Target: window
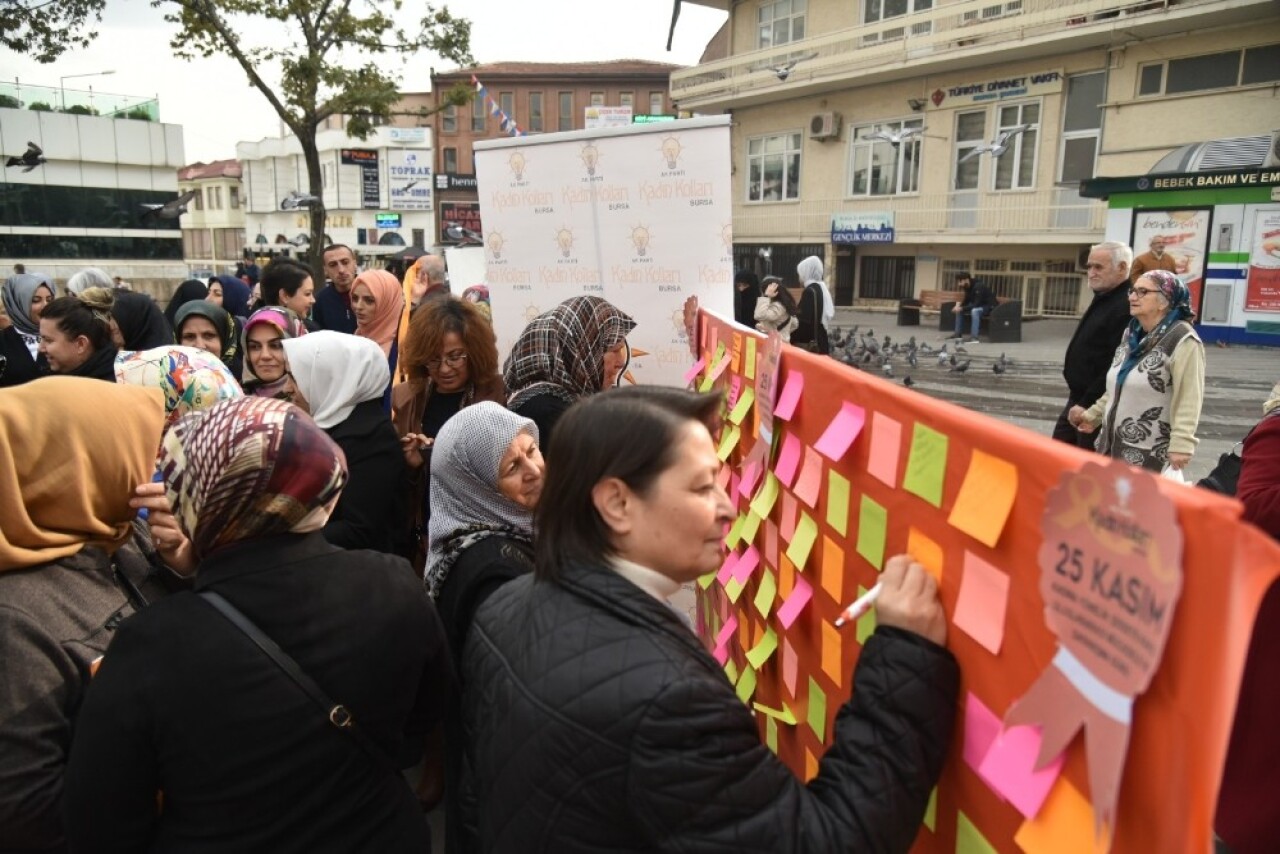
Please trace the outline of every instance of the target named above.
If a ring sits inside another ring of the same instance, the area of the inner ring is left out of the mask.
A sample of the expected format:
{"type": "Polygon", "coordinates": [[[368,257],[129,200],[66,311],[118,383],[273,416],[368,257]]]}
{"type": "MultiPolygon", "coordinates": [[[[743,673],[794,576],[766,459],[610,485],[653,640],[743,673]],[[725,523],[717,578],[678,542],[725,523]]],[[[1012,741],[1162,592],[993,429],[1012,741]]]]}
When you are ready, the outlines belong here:
{"type": "Polygon", "coordinates": [[[456,148],[452,147],[447,147],[442,149],[443,163],[443,171],[447,173],[458,173],[458,153],[456,148]]]}
{"type": "Polygon", "coordinates": [[[634,107],[634,92],[622,92],[620,95],[620,106],[627,107],[634,107]]]}
{"type": "Polygon", "coordinates": [[[208,200],[208,208],[211,210],[222,210],[221,187],[211,187],[207,188],[208,200]]]}
{"type": "Polygon", "coordinates": [[[1171,60],[1144,65],[1139,68],[1138,96],[1174,94],[1280,81],[1280,43],[1171,60]]]}
{"type": "Polygon", "coordinates": [[[509,118],[514,120],[514,99],[513,92],[501,92],[499,96],[499,106],[503,113],[509,118]]]}
{"type": "Polygon", "coordinates": [[[801,155],[801,134],[797,132],[748,139],[748,176],[747,199],[754,202],[785,201],[799,198],[800,159],[801,155]]]}
{"type": "Polygon", "coordinates": [[[856,196],[888,195],[917,192],[919,188],[920,154],[921,140],[918,136],[904,141],[896,146],[882,139],[867,139],[869,135],[877,133],[897,134],[906,129],[923,128],[923,119],[907,119],[855,127],[851,136],[850,165],[851,185],[850,194],[856,196]]]}
{"type": "Polygon", "coordinates": [[[574,126],[574,119],[573,115],[574,109],[574,101],[572,92],[562,92],[559,93],[559,105],[558,130],[563,131],[573,130],[574,126]]]}
{"type": "Polygon", "coordinates": [[[477,94],[472,103],[472,109],[471,128],[473,132],[483,133],[486,129],[486,116],[484,99],[477,94]]]}
{"type": "Polygon", "coordinates": [[[649,99],[649,115],[662,115],[666,114],[665,103],[665,92],[651,92],[649,99]]]}
{"type": "Polygon", "coordinates": [[[975,147],[985,142],[985,126],[986,110],[962,112],[957,115],[955,154],[955,190],[974,190],[978,188],[981,159],[981,155],[965,160],[966,155],[970,154],[975,147]]]}
{"type": "Polygon", "coordinates": [[[240,199],[239,188],[235,186],[231,186],[229,189],[229,207],[234,210],[240,208],[240,199]]]}
{"type": "Polygon", "coordinates": [[[1094,72],[1069,76],[1067,80],[1059,180],[1064,183],[1074,183],[1093,177],[1102,120],[1101,104],[1105,99],[1106,72],[1094,72]]]}
{"type": "Polygon", "coordinates": [[[1006,151],[999,158],[992,154],[995,170],[994,189],[999,190],[1030,188],[1034,187],[1040,104],[1035,102],[998,107],[997,135],[1022,125],[1030,125],[1027,129],[1008,138],[1006,151]]]}
{"type": "Polygon", "coordinates": [[[201,211],[205,209],[204,193],[198,190],[192,200],[194,204],[190,207],[197,211],[201,211]]]}
{"type": "Polygon", "coordinates": [[[912,13],[931,9],[933,4],[932,0],[865,0],[864,9],[864,23],[873,23],[898,17],[912,13]]]}
{"type": "Polygon", "coordinates": [[[590,106],[605,106],[605,97],[604,92],[594,91],[590,93],[589,99],[590,106]]]}
{"type": "Polygon", "coordinates": [[[773,2],[761,2],[758,13],[758,48],[766,48],[798,41],[805,37],[805,22],[806,0],[773,0],[773,2]]]}
{"type": "Polygon", "coordinates": [[[457,132],[457,109],[456,105],[451,104],[446,106],[442,112],[442,132],[447,133],[453,133],[457,132]]]}
{"type": "Polygon", "coordinates": [[[915,292],[915,256],[862,256],[860,260],[860,270],[858,294],[861,299],[911,299],[915,292]]]}
{"type": "Polygon", "coordinates": [[[528,130],[532,132],[542,132],[544,129],[543,106],[543,92],[531,92],[529,95],[529,117],[528,130]]]}

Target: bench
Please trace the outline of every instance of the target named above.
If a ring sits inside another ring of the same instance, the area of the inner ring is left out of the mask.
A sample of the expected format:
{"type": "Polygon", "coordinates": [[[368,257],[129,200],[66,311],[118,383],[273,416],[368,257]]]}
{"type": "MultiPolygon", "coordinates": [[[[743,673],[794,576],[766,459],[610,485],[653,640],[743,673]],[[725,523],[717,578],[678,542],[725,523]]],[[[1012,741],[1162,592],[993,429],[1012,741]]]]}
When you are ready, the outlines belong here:
{"type": "MultiPolygon", "coordinates": [[[[1004,297],[997,297],[997,306],[988,313],[984,313],[980,321],[980,332],[986,334],[992,343],[1020,343],[1022,339],[1021,331],[1022,325],[1022,301],[1004,297]]],[[[944,303],[940,312],[939,327],[940,331],[953,332],[955,327],[955,308],[959,301],[953,300],[944,303]]]]}
{"type": "Polygon", "coordinates": [[[899,326],[919,326],[921,314],[927,312],[940,312],[944,303],[949,301],[954,303],[962,299],[963,294],[959,291],[923,290],[918,298],[898,300],[898,318],[897,322],[899,326]]]}

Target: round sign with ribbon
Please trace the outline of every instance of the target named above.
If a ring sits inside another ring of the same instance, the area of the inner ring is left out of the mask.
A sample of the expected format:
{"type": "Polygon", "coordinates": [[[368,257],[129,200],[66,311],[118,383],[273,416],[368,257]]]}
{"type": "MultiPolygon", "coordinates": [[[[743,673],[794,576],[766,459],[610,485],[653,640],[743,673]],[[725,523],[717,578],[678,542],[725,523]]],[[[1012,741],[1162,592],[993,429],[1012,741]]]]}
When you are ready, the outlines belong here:
{"type": "Polygon", "coordinates": [[[1052,662],[1022,698],[1015,702],[1005,715],[1005,726],[1032,725],[1043,729],[1037,769],[1055,759],[1083,726],[1092,804],[1098,824],[1113,827],[1135,698],[1146,690],[1161,661],[1182,584],[1183,539],[1173,502],[1163,494],[1157,478],[1116,460],[1107,464],[1088,462],[1077,472],[1067,472],[1046,498],[1042,544],[1038,555],[1047,626],[1057,636],[1058,648],[1052,662]]]}

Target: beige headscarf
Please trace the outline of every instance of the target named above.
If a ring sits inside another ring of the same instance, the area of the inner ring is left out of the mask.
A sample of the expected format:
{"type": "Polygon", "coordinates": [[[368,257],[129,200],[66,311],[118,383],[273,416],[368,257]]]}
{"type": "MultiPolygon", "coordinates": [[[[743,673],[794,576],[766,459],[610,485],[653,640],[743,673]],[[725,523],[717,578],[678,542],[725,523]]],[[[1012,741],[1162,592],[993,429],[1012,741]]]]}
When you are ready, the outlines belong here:
{"type": "Polygon", "coordinates": [[[1275,409],[1280,406],[1280,382],[1277,382],[1271,391],[1270,396],[1263,406],[1264,415],[1269,414],[1275,409]]]}
{"type": "Polygon", "coordinates": [[[136,512],[128,503],[138,485],[151,479],[165,419],[163,394],[158,389],[119,385],[81,377],[53,376],[0,392],[0,570],[27,568],[73,555],[87,545],[97,545],[112,553],[128,539],[136,512]],[[109,413],[110,425],[103,425],[103,413],[109,413]]]}

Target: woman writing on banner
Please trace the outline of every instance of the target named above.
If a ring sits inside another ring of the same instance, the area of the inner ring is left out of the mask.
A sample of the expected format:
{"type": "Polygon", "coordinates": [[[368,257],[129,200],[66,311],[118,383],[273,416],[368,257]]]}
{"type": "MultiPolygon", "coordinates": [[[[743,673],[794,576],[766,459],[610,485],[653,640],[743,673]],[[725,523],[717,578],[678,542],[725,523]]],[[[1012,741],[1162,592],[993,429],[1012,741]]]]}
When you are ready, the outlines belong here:
{"type": "Polygon", "coordinates": [[[1171,273],[1157,269],[1142,276],[1129,288],[1130,324],[1116,352],[1107,379],[1106,392],[1087,410],[1077,406],[1068,411],[1068,420],[1085,434],[1100,429],[1096,444],[1098,452],[1158,473],[1166,467],[1181,471],[1190,461],[1198,441],[1195,435],[1204,398],[1204,347],[1189,321],[1194,317],[1187,288],[1171,273]]]}
{"type": "Polygon", "coordinates": [[[824,355],[829,353],[829,326],[835,315],[833,302],[824,280],[823,262],[816,256],[808,256],[797,265],[797,274],[804,288],[796,313],[798,325],[791,337],[791,343],[804,349],[824,355]]]}
{"type": "Polygon", "coordinates": [[[888,560],[877,605],[878,627],[864,647],[854,672],[852,697],[839,711],[817,777],[806,786],[760,741],[757,722],[668,596],[721,565],[723,532],[735,510],[716,478],[720,467],[710,430],[721,404],[720,397],[651,386],[609,391],[575,404],[558,424],[536,517],[535,572],[503,585],[478,611],[463,652],[463,717],[470,740],[482,850],[495,852],[704,851],[816,852],[821,851],[906,851],[915,837],[950,744],[958,687],[958,665],[945,647],[946,623],[932,576],[904,555],[888,560]]]}

